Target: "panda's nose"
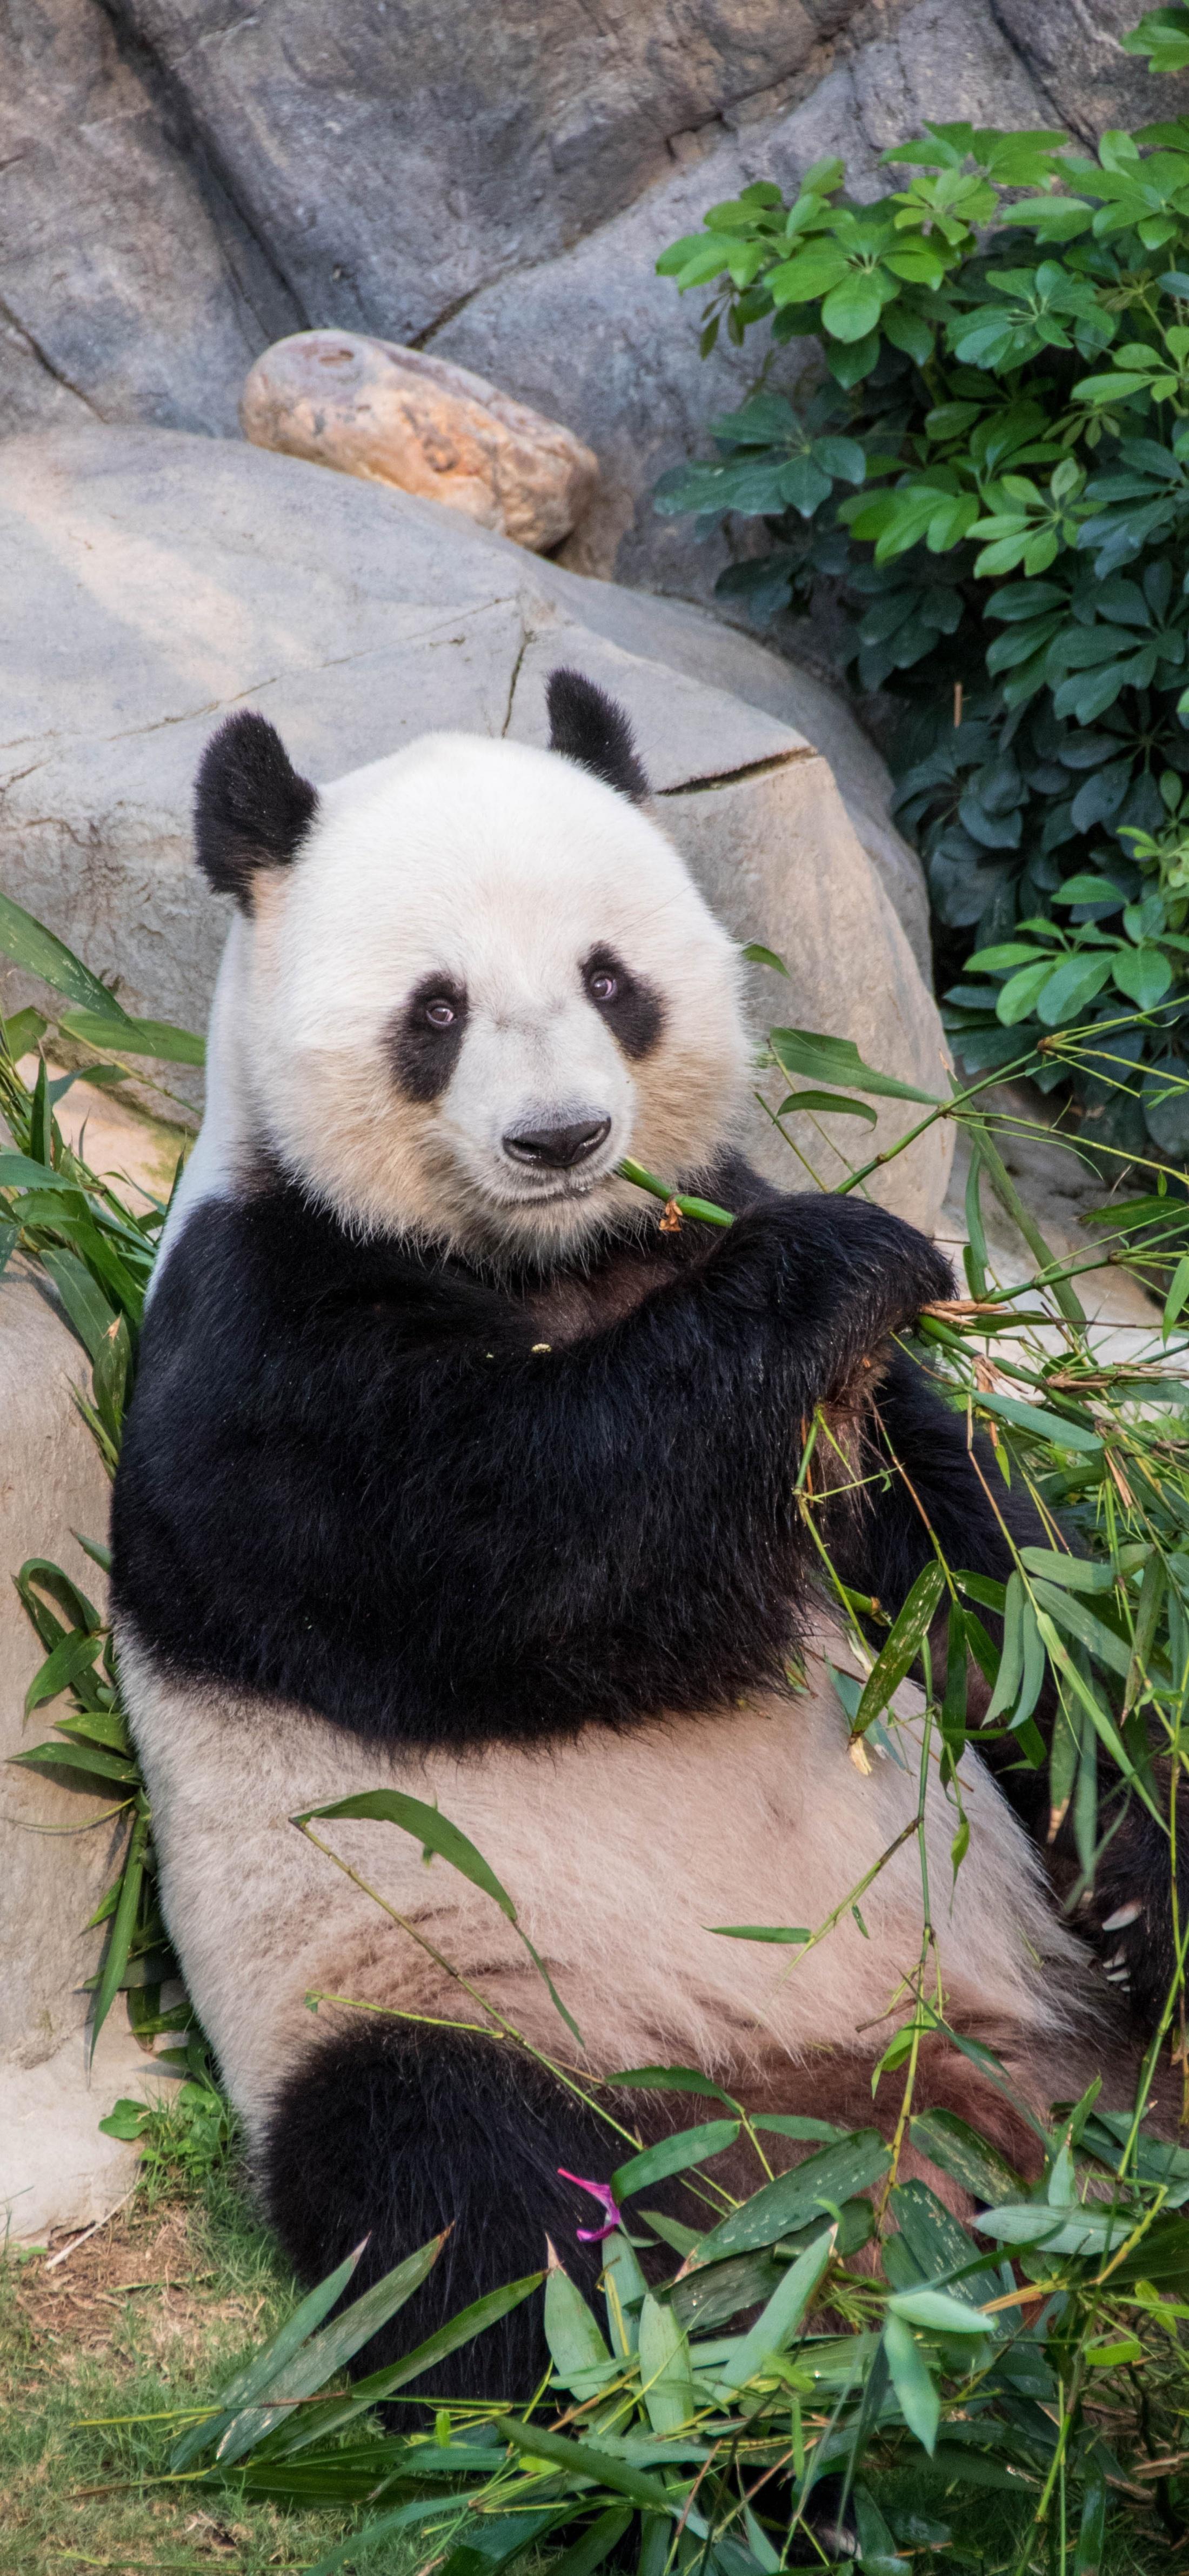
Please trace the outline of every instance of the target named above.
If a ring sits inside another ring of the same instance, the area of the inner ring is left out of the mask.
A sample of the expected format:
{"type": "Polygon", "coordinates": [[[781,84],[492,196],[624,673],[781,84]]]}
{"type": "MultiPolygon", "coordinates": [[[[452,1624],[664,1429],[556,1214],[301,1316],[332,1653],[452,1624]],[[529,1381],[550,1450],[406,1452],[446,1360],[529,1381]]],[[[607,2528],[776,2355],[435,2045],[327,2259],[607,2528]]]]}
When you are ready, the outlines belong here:
{"type": "Polygon", "coordinates": [[[568,1169],[588,1159],[605,1140],[610,1130],[611,1120],[606,1117],[506,1134],[503,1140],[504,1149],[512,1159],[527,1164],[557,1169],[568,1169]]]}

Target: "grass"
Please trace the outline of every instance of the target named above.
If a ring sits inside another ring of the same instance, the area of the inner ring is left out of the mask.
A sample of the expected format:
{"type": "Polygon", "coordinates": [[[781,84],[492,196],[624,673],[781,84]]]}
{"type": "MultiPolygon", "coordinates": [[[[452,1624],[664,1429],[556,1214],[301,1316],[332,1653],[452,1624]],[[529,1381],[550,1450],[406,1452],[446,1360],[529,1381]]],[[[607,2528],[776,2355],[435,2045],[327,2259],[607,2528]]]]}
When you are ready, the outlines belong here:
{"type": "Polygon", "coordinates": [[[0,2264],[0,2566],[4,2576],[69,2576],[87,2569],[231,2571],[238,2576],[309,2565],[327,2543],[327,2517],[278,2512],[271,2505],[159,2486],[181,2408],[206,2404],[262,2336],[274,2330],[293,2303],[294,2288],[270,2237],[254,2220],[234,2142],[197,2159],[176,2109],[158,2116],[145,2143],[140,2182],[131,2202],[62,2262],[35,2251],[0,2264]]]}

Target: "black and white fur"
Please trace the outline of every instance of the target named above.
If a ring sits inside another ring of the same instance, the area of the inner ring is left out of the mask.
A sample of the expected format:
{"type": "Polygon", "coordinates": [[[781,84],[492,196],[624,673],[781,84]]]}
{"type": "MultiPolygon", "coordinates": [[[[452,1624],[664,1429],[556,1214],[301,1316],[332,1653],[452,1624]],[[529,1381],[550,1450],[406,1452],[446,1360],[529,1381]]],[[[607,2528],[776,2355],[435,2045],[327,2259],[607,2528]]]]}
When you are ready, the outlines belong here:
{"type": "MultiPolygon", "coordinates": [[[[951,1284],[945,1260],[913,1229],[857,1197],[783,1197],[756,1179],[731,1145],[748,1063],[735,953],[652,816],[626,718],[586,682],[554,678],[550,751],[442,734],[315,793],[259,716],[233,717],[209,745],[198,787],[199,862],[239,902],[213,1010],[207,1120],[165,1234],[115,1497],[114,1571],[121,1670],[152,1803],[164,1908],[191,1992],[247,2129],[265,2202],[300,2269],[318,2276],[367,2234],[370,2276],[452,2221],[448,2251],[399,2331],[416,2339],[449,2307],[540,2264],[547,2229],[568,2249],[588,2207],[558,2171],[606,2176],[619,2154],[603,2124],[528,2055],[475,2031],[484,2014],[434,1959],[448,1961],[537,2049],[601,2077],[633,2064],[688,2063],[767,2104],[865,2118],[889,2002],[921,1951],[920,1855],[907,1844],[830,1936],[778,1983],[771,1950],[714,1936],[710,1924],[818,1924],[893,1840],[915,1808],[920,1696],[899,1694],[903,1754],[856,1769],[827,1663],[846,1664],[792,1489],[805,1425],[823,1402],[861,1479],[892,1428],[911,1475],[834,1501],[830,1535],[846,1578],[894,1608],[932,1549],[921,1506],[955,1562],[1002,1572],[1003,1542],[954,1422],[892,1339],[951,1284]],[[513,1929],[490,1900],[391,1827],[352,1821],[324,1833],[426,1948],[294,1830],[295,1811],[387,1784],[439,1805],[496,1869],[583,2032],[579,2059],[513,1929]],[[625,1154],[734,1208],[734,1227],[668,1233],[615,1168],[625,1154]]],[[[973,1756],[962,1769],[972,1846],[950,1893],[955,1809],[931,1769],[926,1838],[949,2018],[995,2043],[1035,2097],[1079,2088],[1084,1958],[1056,1918],[1032,1847],[990,1774],[973,1756]]],[[[526,2309],[484,2347],[492,2389],[531,2379],[539,2324],[526,2309]]],[[[962,2100],[961,2062],[926,2053],[919,2098],[962,2100]]]]}

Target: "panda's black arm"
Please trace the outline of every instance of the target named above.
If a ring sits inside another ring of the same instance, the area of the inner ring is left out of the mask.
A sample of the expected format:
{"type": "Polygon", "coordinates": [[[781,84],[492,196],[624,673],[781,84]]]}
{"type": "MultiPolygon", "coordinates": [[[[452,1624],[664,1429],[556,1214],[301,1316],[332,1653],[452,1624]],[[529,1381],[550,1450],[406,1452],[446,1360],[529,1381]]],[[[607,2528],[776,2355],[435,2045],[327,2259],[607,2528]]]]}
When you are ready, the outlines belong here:
{"type": "Polygon", "coordinates": [[[313,1294],[304,1280],[301,1222],[264,1207],[248,1228],[230,1212],[193,1222],[169,1262],[150,1314],[116,1499],[116,1595],[147,1641],[176,1664],[304,1702],[337,1722],[393,1739],[464,1744],[500,1735],[530,1739],[596,1715],[619,1722],[658,1710],[718,1706],[784,1668],[809,1574],[792,1484],[801,1431],[817,1403],[843,1392],[867,1353],[950,1284],[944,1259],[914,1230],[868,1204],[820,1197],[781,1200],[741,1218],[704,1264],[655,1292],[612,1328],[561,1348],[534,1352],[522,1308],[438,1272],[391,1295],[313,1294]]]}

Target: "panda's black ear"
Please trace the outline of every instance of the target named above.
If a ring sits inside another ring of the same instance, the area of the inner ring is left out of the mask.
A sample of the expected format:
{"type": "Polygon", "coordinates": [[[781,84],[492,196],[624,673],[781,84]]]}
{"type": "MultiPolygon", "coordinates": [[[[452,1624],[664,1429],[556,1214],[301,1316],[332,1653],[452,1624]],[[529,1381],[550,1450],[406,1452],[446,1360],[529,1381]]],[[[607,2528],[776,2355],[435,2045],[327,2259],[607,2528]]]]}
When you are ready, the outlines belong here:
{"type": "Polygon", "coordinates": [[[636,803],[646,800],[650,792],[647,778],[637,755],[630,726],[622,709],[604,691],[577,671],[564,668],[553,671],[547,686],[547,705],[550,722],[550,748],[575,762],[636,803]]]}
{"type": "Polygon", "coordinates": [[[314,786],[296,772],[274,727],[260,715],[246,710],[229,717],[212,736],[201,761],[196,784],[195,829],[198,862],[216,892],[233,895],[244,908],[250,907],[252,882],[258,870],[282,867],[292,861],[316,814],[318,799],[314,786]]]}

